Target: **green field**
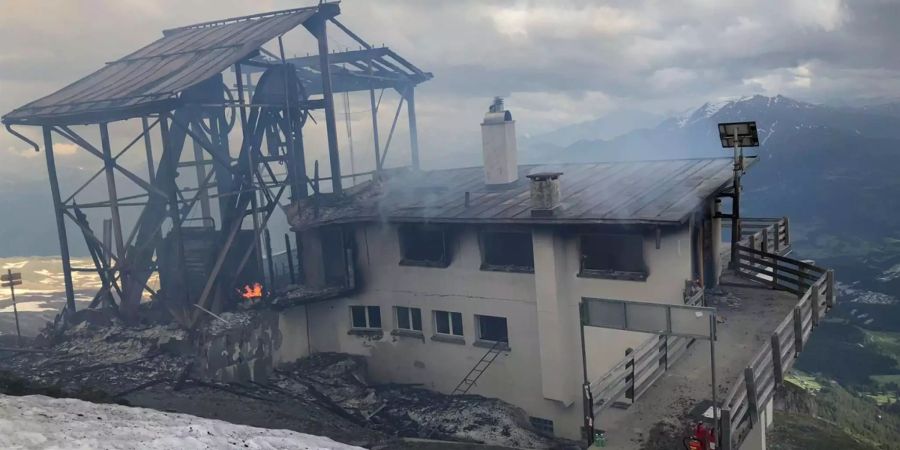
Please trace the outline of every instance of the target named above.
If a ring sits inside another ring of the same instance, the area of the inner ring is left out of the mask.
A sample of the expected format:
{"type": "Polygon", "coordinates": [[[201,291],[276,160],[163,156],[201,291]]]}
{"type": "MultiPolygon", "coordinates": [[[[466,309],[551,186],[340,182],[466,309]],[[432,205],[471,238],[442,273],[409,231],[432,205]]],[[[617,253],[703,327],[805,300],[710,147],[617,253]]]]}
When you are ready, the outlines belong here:
{"type": "Polygon", "coordinates": [[[900,417],[885,410],[879,404],[889,404],[896,400],[894,393],[887,394],[851,392],[835,382],[793,370],[785,379],[785,398],[791,398],[788,410],[776,413],[774,432],[770,434],[768,441],[773,449],[783,450],[806,449],[900,449],[900,417]]]}
{"type": "Polygon", "coordinates": [[[832,424],[819,419],[804,415],[776,412],[773,429],[769,432],[768,441],[768,448],[772,450],[877,450],[882,447],[858,441],[841,429],[832,424]]]}

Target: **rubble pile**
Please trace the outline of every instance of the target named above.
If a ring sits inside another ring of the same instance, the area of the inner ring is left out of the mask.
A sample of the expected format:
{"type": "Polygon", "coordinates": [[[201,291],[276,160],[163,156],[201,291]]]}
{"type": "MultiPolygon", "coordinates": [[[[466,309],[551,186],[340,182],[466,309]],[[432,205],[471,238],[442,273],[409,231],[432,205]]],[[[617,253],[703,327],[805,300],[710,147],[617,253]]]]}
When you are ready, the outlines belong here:
{"type": "Polygon", "coordinates": [[[524,448],[552,448],[557,443],[536,433],[530,425],[524,411],[504,402],[475,395],[450,396],[415,386],[394,384],[370,386],[365,382],[365,359],[359,356],[331,353],[319,353],[300,361],[288,370],[279,370],[273,380],[278,387],[292,393],[316,398],[325,397],[325,402],[371,427],[390,435],[475,442],[524,448]]]}
{"type": "MultiPolygon", "coordinates": [[[[5,378],[20,377],[30,388],[13,390],[0,379],[0,391],[17,394],[38,393],[62,397],[76,397],[94,401],[117,402],[167,411],[180,412],[247,425],[286,429],[326,436],[348,443],[365,446],[390,444],[400,438],[419,438],[460,441],[521,448],[559,448],[565,444],[539,435],[531,428],[524,411],[501,401],[472,395],[450,396],[409,385],[369,385],[366,376],[366,361],[363,357],[336,353],[319,353],[274,371],[265,382],[224,383],[205,378],[186,349],[194,349],[189,334],[173,325],[125,326],[113,320],[107,324],[83,322],[67,330],[52,343],[40,351],[0,355],[0,368],[5,378]]],[[[215,320],[201,327],[200,331],[221,333],[253,320],[253,313],[221,315],[231,325],[215,320]]]]}
{"type": "Polygon", "coordinates": [[[188,334],[173,324],[126,326],[115,320],[106,325],[98,325],[86,320],[67,329],[40,353],[15,353],[7,355],[0,361],[0,369],[26,378],[30,383],[40,386],[53,386],[66,395],[88,390],[103,391],[114,397],[118,396],[151,383],[174,380],[191,365],[192,358],[180,355],[173,350],[187,341],[188,334]]]}

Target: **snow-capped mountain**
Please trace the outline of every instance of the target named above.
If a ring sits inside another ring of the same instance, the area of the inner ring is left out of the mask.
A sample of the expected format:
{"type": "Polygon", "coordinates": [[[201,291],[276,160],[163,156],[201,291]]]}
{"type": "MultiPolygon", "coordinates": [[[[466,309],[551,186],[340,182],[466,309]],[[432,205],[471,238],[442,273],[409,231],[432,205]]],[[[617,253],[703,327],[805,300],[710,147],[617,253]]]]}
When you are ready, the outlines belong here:
{"type": "Polygon", "coordinates": [[[900,197],[900,178],[896,174],[900,161],[900,104],[895,103],[862,108],[810,104],[782,96],[767,97],[759,95],[704,104],[685,114],[667,119],[654,128],[634,131],[610,140],[585,140],[537,158],[538,162],[666,159],[701,157],[729,157],[730,150],[721,148],[716,123],[752,120],[757,122],[762,146],[746,151],[759,157],[745,178],[747,213],[763,215],[791,215],[798,219],[794,222],[822,228],[816,224],[825,224],[829,235],[892,237],[900,225],[900,197]]]}
{"type": "Polygon", "coordinates": [[[637,130],[610,140],[583,140],[568,146],[564,152],[552,152],[552,159],[586,160],[666,159],[688,157],[712,157],[725,155],[719,145],[716,124],[722,122],[753,120],[757,122],[761,141],[770,144],[769,140],[778,134],[794,135],[801,130],[823,133],[831,132],[875,138],[900,139],[900,127],[895,127],[900,116],[900,105],[892,104],[869,108],[842,108],[803,102],[779,95],[774,97],[757,95],[716,102],[708,102],[688,113],[667,119],[654,128],[646,130],[637,130]],[[897,115],[889,114],[891,106],[896,108],[897,115]]]}

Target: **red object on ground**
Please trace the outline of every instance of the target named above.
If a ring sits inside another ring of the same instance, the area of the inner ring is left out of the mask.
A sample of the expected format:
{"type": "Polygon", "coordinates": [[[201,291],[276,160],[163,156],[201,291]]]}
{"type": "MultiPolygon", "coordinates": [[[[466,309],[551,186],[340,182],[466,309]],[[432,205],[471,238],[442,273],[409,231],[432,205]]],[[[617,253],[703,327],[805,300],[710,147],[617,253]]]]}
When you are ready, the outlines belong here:
{"type": "Polygon", "coordinates": [[[691,437],[685,438],[684,445],[687,450],[715,450],[716,446],[716,440],[714,431],[711,429],[707,429],[702,423],[698,423],[694,431],[694,433],[691,437]]]}

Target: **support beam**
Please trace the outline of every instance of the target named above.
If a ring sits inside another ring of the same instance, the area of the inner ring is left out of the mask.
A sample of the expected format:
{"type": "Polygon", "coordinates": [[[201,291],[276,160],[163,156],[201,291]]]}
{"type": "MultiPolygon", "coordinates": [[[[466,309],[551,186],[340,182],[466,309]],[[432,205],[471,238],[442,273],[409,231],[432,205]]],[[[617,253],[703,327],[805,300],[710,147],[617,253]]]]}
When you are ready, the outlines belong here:
{"type": "MultiPolygon", "coordinates": [[[[380,145],[377,113],[378,115],[378,106],[375,99],[374,87],[370,81],[369,88],[370,103],[372,122],[374,149],[374,156],[376,164],[376,173],[381,171],[380,145]]],[[[368,73],[372,76],[372,62],[370,58],[367,63],[368,73]]]]}
{"type": "Polygon", "coordinates": [[[115,171],[114,173],[115,162],[112,156],[107,122],[99,123],[102,150],[108,193],[110,201],[110,209],[112,221],[113,232],[116,248],[116,255],[120,258],[124,257],[125,249],[118,200],[117,189],[115,181],[115,171]]]}
{"type": "Polygon", "coordinates": [[[52,198],[56,220],[63,269],[66,298],[66,312],[65,317],[67,317],[76,311],[74,299],[74,291],[69,250],[62,205],[53,150],[52,141],[51,127],[44,125],[43,130],[44,146],[47,166],[52,198]]]}
{"type": "Polygon", "coordinates": [[[261,231],[258,213],[258,193],[256,190],[253,178],[254,175],[258,174],[258,166],[253,157],[255,152],[251,147],[250,151],[246,152],[248,161],[249,171],[245,185],[250,191],[248,194],[250,199],[251,211],[250,210],[254,235],[253,247],[257,264],[256,272],[263,277],[265,273],[263,265],[262,250],[260,245],[261,231]]]}
{"type": "Polygon", "coordinates": [[[308,26],[313,35],[318,39],[319,63],[321,70],[323,97],[325,105],[325,118],[333,192],[338,195],[343,194],[339,150],[338,146],[333,95],[329,58],[329,51],[325,19],[321,18],[308,26]]]}
{"type": "MultiPolygon", "coordinates": [[[[55,129],[60,135],[68,139],[75,144],[81,147],[102,160],[104,159],[102,151],[97,149],[83,138],[66,126],[62,126],[55,129]]],[[[149,192],[165,198],[165,193],[157,189],[152,185],[135,174],[119,165],[115,163],[114,168],[120,172],[136,184],[149,192]]]]}
{"type": "MultiPolygon", "coordinates": [[[[169,204],[170,198],[153,195],[149,197],[147,206],[143,210],[132,233],[136,248],[128,251],[122,264],[122,270],[129,275],[124,289],[125,297],[122,302],[122,312],[127,317],[136,312],[141,298],[142,288],[152,272],[152,257],[159,239],[160,231],[166,216],[166,208],[169,204]]],[[[153,185],[156,190],[170,189],[177,174],[177,163],[185,143],[187,124],[190,118],[186,110],[176,110],[173,115],[164,112],[160,119],[160,129],[163,145],[163,150],[153,185]],[[177,126],[170,131],[169,125],[169,117],[177,126]]]]}
{"type": "MultiPolygon", "coordinates": [[[[203,182],[206,178],[206,169],[204,165],[204,160],[203,151],[197,138],[191,138],[195,169],[198,184],[201,214],[201,218],[211,218],[211,213],[208,192],[203,182]]],[[[195,134],[202,134],[206,132],[196,124],[203,119],[199,119],[190,125],[195,134]]]]}
{"type": "Polygon", "coordinates": [[[147,163],[149,178],[151,181],[155,179],[155,173],[154,160],[153,156],[151,139],[149,134],[150,128],[148,121],[146,117],[142,117],[141,120],[142,122],[143,134],[147,163]]]}
{"type": "Polygon", "coordinates": [[[379,166],[383,167],[387,155],[389,150],[392,139],[402,107],[404,102],[405,97],[401,96],[392,123],[385,146],[382,154],[381,159],[379,166]]]}
{"type": "Polygon", "coordinates": [[[415,106],[414,86],[410,85],[406,90],[407,102],[407,110],[409,125],[411,164],[414,170],[419,170],[420,168],[418,137],[415,106]]]}

